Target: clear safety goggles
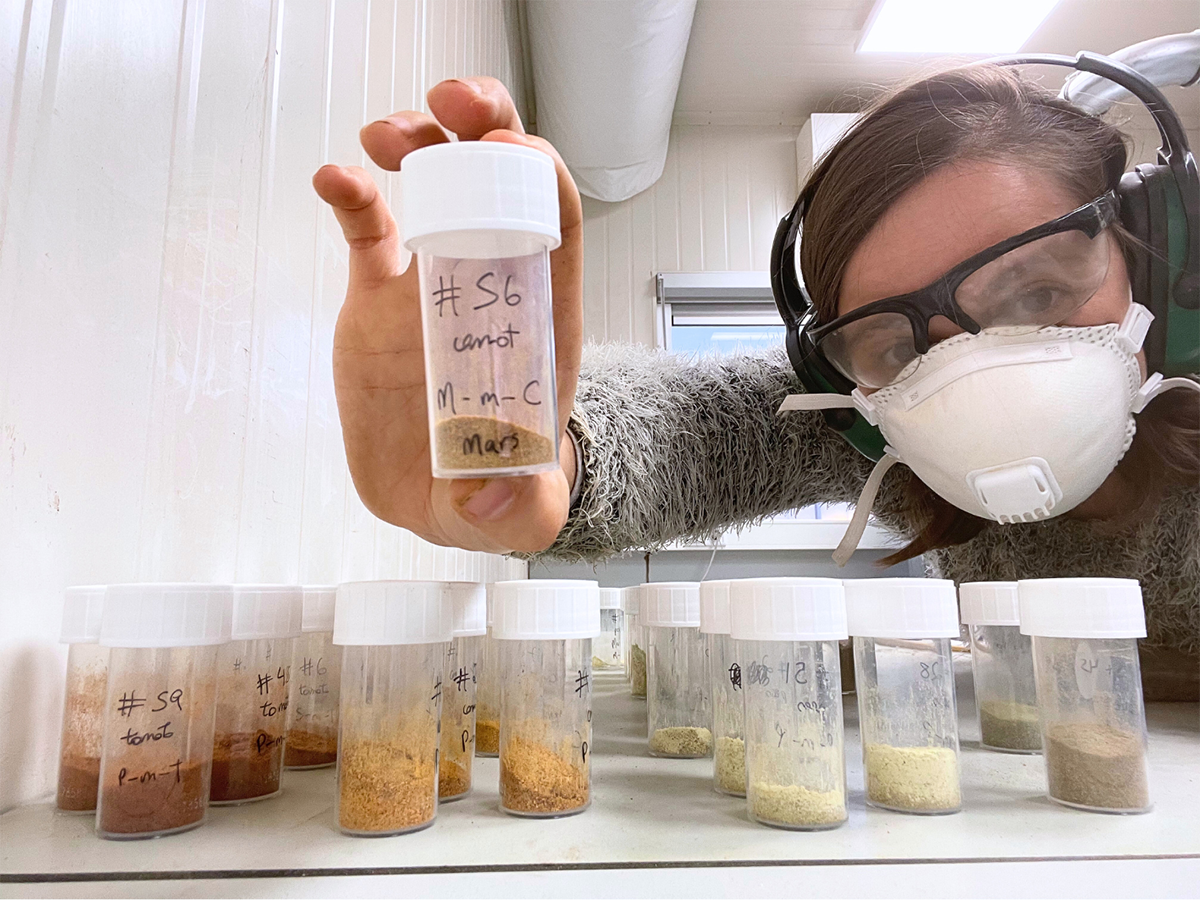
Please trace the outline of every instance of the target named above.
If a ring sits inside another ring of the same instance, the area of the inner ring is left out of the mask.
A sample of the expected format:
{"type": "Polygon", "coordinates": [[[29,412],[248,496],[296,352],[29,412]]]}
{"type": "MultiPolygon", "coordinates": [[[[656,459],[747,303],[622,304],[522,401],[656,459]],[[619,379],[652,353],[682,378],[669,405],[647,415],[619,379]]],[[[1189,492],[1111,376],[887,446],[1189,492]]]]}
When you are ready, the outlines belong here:
{"type": "Polygon", "coordinates": [[[1110,245],[1101,235],[1117,218],[1119,203],[1113,191],[1061,217],[1028,230],[977,253],[919,290],[873,302],[810,331],[818,351],[840,372],[861,387],[880,388],[892,383],[908,365],[930,350],[930,321],[939,315],[966,332],[975,334],[986,328],[1001,327],[1032,331],[1064,322],[1096,294],[1108,274],[1110,245]]]}

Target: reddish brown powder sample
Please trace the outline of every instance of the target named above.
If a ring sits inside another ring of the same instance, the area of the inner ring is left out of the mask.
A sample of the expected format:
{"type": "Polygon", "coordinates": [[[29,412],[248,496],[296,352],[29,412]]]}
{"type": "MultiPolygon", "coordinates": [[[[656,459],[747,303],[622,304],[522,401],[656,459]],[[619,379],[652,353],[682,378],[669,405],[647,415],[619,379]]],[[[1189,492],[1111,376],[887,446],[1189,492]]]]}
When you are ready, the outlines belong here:
{"type": "Polygon", "coordinates": [[[294,729],[288,732],[284,755],[284,765],[288,767],[306,768],[330,765],[337,761],[337,732],[313,732],[294,729]]]}
{"type": "Polygon", "coordinates": [[[462,766],[451,760],[443,759],[439,765],[439,799],[445,800],[457,797],[469,791],[471,786],[470,776],[462,766]]]}
{"type": "Polygon", "coordinates": [[[254,799],[272,794],[279,790],[281,764],[280,739],[260,730],[255,733],[236,733],[219,737],[214,746],[210,799],[215,802],[223,802],[254,799]]]}
{"type": "Polygon", "coordinates": [[[56,806],[62,811],[90,811],[96,809],[99,783],[100,759],[63,754],[59,769],[56,806]]]}
{"type": "Polygon", "coordinates": [[[515,737],[508,740],[501,756],[500,783],[501,804],[506,809],[518,812],[550,814],[576,810],[586,806],[590,800],[589,780],[587,770],[576,767],[556,753],[540,744],[515,737]]]}
{"type": "Polygon", "coordinates": [[[476,722],[476,753],[497,755],[499,751],[499,725],[497,721],[485,721],[481,720],[476,722]]]}
{"type": "Polygon", "coordinates": [[[148,834],[182,828],[199,822],[203,819],[207,804],[204,776],[206,765],[192,764],[157,772],[152,780],[143,781],[123,770],[109,772],[103,790],[98,828],[103,833],[123,835],[148,834]]]}

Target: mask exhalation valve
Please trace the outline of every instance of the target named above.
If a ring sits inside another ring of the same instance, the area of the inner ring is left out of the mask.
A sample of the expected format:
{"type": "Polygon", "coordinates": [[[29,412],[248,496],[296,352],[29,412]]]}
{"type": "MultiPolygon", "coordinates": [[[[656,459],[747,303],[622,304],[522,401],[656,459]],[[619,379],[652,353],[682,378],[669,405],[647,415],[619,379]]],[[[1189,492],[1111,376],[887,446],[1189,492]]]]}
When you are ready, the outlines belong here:
{"type": "Polygon", "coordinates": [[[1016,461],[967,473],[966,480],[976,498],[989,515],[1001,524],[1028,522],[1049,518],[1053,509],[1062,498],[1063,493],[1047,461],[1038,457],[1029,457],[1016,461]]]}

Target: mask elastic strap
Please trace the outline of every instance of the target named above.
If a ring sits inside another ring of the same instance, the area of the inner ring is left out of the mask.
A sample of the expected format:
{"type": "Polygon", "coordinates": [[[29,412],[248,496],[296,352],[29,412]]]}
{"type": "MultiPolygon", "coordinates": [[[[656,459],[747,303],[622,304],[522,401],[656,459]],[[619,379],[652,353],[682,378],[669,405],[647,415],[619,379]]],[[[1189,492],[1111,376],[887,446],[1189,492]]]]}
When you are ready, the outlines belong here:
{"type": "Polygon", "coordinates": [[[1200,384],[1187,377],[1179,377],[1164,379],[1161,373],[1153,373],[1139,389],[1132,404],[1132,412],[1139,413],[1155,398],[1165,392],[1177,388],[1186,388],[1200,393],[1200,384]]]}
{"type": "Polygon", "coordinates": [[[838,567],[844,567],[858,547],[864,533],[879,490],[884,477],[891,467],[901,460],[886,451],[884,456],[877,462],[861,492],[852,518],[838,546],[831,557],[838,567]]]}

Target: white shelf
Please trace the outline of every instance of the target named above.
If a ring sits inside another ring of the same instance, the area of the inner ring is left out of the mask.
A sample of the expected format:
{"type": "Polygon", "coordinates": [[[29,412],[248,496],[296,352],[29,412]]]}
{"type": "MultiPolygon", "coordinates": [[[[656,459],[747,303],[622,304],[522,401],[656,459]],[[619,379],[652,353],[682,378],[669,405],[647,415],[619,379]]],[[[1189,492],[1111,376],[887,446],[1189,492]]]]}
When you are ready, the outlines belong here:
{"type": "MultiPolygon", "coordinates": [[[[718,543],[718,550],[834,550],[838,545],[848,525],[845,521],[795,520],[791,521],[776,521],[745,528],[740,532],[731,531],[723,535],[718,543]]],[[[897,549],[904,544],[895,534],[873,525],[868,525],[858,546],[865,550],[897,549]]],[[[665,551],[680,550],[712,550],[712,543],[673,543],[664,548],[665,551]]]]}
{"type": "MultiPolygon", "coordinates": [[[[1124,817],[1088,814],[1059,807],[1045,799],[1042,758],[991,753],[977,749],[969,684],[960,684],[964,812],[952,816],[914,817],[867,809],[863,801],[861,760],[852,698],[847,698],[847,757],[851,820],[838,830],[799,834],[760,827],[747,820],[743,801],[712,792],[710,760],[657,760],[646,755],[645,702],[630,699],[618,673],[597,673],[595,700],[594,804],[585,814],[558,820],[522,820],[503,815],[497,808],[497,760],[476,760],[476,789],[468,798],[443,806],[433,827],[419,833],[382,839],[356,839],[339,834],[333,826],[333,770],[288,772],[280,798],[238,808],[212,809],[208,823],[194,831],[150,842],[108,842],[95,838],[88,818],[55,816],[49,803],[23,807],[0,816],[0,868],[8,895],[66,891],[68,886],[11,884],[28,878],[75,880],[75,893],[128,893],[132,878],[248,878],[237,890],[276,894],[282,886],[261,876],[347,878],[372,874],[443,875],[461,879],[472,873],[655,868],[737,866],[722,878],[748,878],[748,870],[772,872],[775,866],[877,865],[882,876],[890,863],[921,861],[920,866],[1038,861],[1063,865],[1072,860],[1160,861],[1159,876],[1179,878],[1180,859],[1200,857],[1200,729],[1196,704],[1150,705],[1152,789],[1157,808],[1149,815],[1124,817]]],[[[172,883],[219,894],[228,881],[172,883]]],[[[169,890],[159,880],[137,890],[153,894],[169,890]]],[[[964,888],[959,874],[943,888],[964,888]]]]}

